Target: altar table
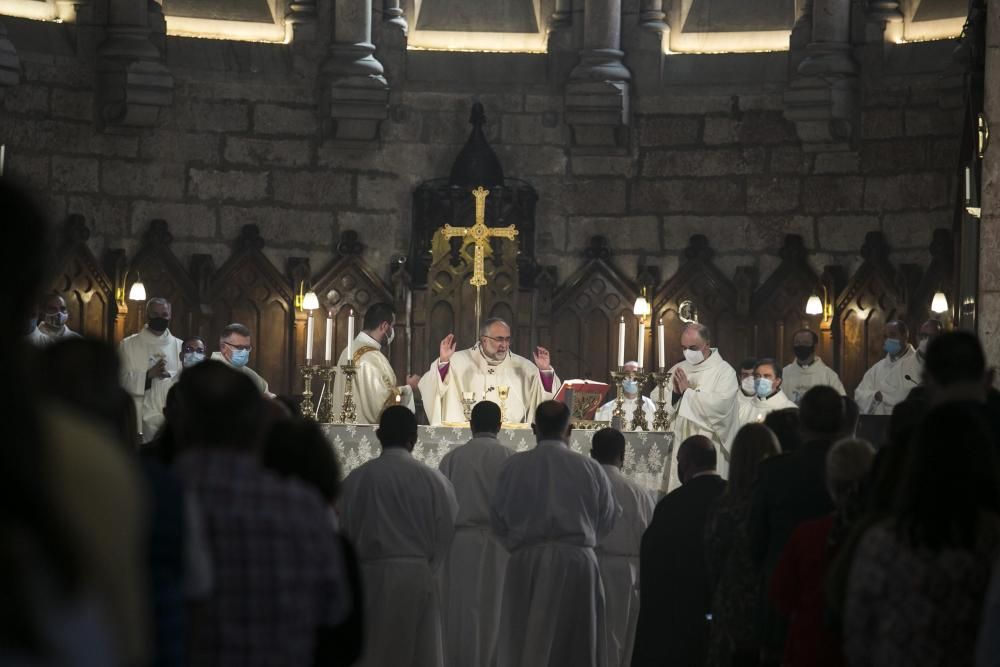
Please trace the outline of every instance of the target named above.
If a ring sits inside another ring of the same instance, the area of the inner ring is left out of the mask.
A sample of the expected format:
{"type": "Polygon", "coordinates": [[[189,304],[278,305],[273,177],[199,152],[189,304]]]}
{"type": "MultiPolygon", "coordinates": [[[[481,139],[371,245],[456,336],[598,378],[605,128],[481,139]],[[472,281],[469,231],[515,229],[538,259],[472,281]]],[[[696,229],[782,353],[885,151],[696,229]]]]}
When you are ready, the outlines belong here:
{"type": "MultiPolygon", "coordinates": [[[[665,432],[625,432],[626,448],[623,474],[652,491],[665,492],[668,487],[664,472],[673,478],[668,485],[670,489],[676,488],[676,464],[670,465],[673,454],[673,434],[665,432]]],[[[334,447],[345,476],[363,463],[379,456],[381,449],[375,433],[376,425],[326,424],[321,426],[334,447]]],[[[413,454],[417,459],[436,469],[445,455],[471,438],[470,429],[440,426],[420,426],[413,454]]],[[[505,428],[498,434],[499,442],[516,451],[521,452],[534,447],[536,440],[530,428],[505,428]]],[[[589,456],[591,439],[596,430],[573,430],[570,447],[578,453],[589,456]]]]}

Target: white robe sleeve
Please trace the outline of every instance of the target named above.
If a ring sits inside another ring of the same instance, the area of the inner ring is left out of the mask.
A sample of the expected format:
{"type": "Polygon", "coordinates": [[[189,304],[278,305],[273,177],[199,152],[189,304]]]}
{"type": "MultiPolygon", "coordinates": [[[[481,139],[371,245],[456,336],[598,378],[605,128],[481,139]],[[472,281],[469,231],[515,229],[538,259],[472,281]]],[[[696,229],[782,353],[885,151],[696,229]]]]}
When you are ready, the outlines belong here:
{"type": "Polygon", "coordinates": [[[442,563],[449,552],[455,530],[455,523],[458,513],[458,504],[453,485],[443,474],[436,470],[431,471],[436,478],[435,491],[437,495],[434,503],[435,525],[434,553],[431,559],[431,566],[434,570],[442,563]]]}
{"type": "Polygon", "coordinates": [[[598,514],[594,526],[597,543],[600,544],[609,533],[613,530],[616,520],[622,516],[624,510],[615,499],[611,483],[603,469],[597,466],[595,472],[595,478],[597,486],[598,514]]]}
{"type": "Polygon", "coordinates": [[[362,360],[357,370],[354,390],[358,421],[359,423],[376,424],[383,409],[389,405],[391,390],[387,386],[377,365],[373,363],[366,363],[362,360]]]}
{"type": "Polygon", "coordinates": [[[866,372],[861,382],[855,390],[854,395],[854,399],[859,408],[860,414],[866,415],[875,414],[875,395],[878,390],[877,387],[876,370],[878,363],[866,372]]]}
{"type": "Polygon", "coordinates": [[[145,392],[146,376],[148,369],[148,360],[141,346],[133,344],[126,338],[119,346],[119,354],[121,363],[120,376],[121,385],[132,397],[142,397],[145,392]]]}
{"type": "MultiPolygon", "coordinates": [[[[719,378],[696,389],[688,388],[684,393],[678,408],[678,415],[720,435],[727,433],[733,419],[738,419],[738,412],[736,406],[738,386],[734,374],[731,378],[729,373],[723,374],[727,377],[719,378]]],[[[720,438],[725,442],[725,437],[720,438]]]]}
{"type": "Polygon", "coordinates": [[[448,394],[455,383],[451,380],[454,373],[453,364],[449,364],[447,374],[442,381],[439,368],[438,358],[431,363],[430,369],[423,375],[418,384],[418,388],[421,394],[424,409],[430,424],[435,425],[445,421],[446,411],[445,407],[449,398],[448,394]]]}
{"type": "Polygon", "coordinates": [[[846,397],[847,393],[845,388],[841,380],[837,374],[833,369],[828,369],[829,378],[828,379],[829,385],[837,391],[841,396],[846,397]]]}

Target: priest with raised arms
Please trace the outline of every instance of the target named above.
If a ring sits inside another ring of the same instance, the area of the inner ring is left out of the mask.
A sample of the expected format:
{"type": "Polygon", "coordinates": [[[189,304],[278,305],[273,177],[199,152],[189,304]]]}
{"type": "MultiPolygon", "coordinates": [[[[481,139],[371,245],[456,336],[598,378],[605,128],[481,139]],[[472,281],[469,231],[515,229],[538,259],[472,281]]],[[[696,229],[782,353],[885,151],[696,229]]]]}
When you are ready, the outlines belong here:
{"type": "Polygon", "coordinates": [[[165,298],[155,297],[146,302],[146,324],[140,332],[127,337],[119,344],[119,354],[121,361],[120,380],[123,387],[132,397],[136,406],[136,413],[141,418],[137,420],[140,433],[142,426],[141,419],[144,397],[151,388],[154,380],[167,379],[176,375],[181,369],[180,354],[183,342],[171,334],[169,327],[171,316],[171,305],[165,298]]]}
{"type": "Polygon", "coordinates": [[[376,425],[383,410],[393,405],[401,405],[414,412],[413,390],[417,384],[419,377],[415,375],[408,376],[406,385],[397,386],[395,373],[384,351],[394,339],[395,313],[391,305],[381,302],[372,305],[366,310],[362,323],[362,330],[355,338],[351,345],[341,352],[337,364],[338,369],[333,386],[334,408],[339,412],[343,403],[345,377],[338,367],[347,364],[349,353],[356,368],[356,374],[352,391],[356,408],[357,423],[376,425]]]}
{"type": "MultiPolygon", "coordinates": [[[[728,472],[728,448],[739,428],[739,411],[737,397],[739,389],[736,371],[722,357],[717,348],[711,347],[711,334],[708,327],[699,323],[689,323],[682,332],[681,343],[685,359],[671,368],[673,391],[670,409],[674,417],[672,428],[675,443],[680,443],[695,435],[707,436],[722,454],[719,458],[719,472],[725,477],[728,472]]],[[[675,459],[665,477],[661,491],[667,492],[679,486],[675,459]]]]}
{"type": "Polygon", "coordinates": [[[457,351],[454,333],[447,336],[440,343],[440,355],[418,383],[428,420],[431,425],[465,421],[462,403],[463,395],[477,402],[487,399],[504,407],[504,422],[525,423],[530,421],[537,406],[544,401],[552,399],[560,383],[551,364],[549,350],[537,346],[533,353],[534,363],[510,351],[511,328],[503,319],[491,318],[484,323],[480,330],[479,342],[471,348],[457,351]],[[499,395],[504,386],[509,393],[503,401],[499,395]]]}

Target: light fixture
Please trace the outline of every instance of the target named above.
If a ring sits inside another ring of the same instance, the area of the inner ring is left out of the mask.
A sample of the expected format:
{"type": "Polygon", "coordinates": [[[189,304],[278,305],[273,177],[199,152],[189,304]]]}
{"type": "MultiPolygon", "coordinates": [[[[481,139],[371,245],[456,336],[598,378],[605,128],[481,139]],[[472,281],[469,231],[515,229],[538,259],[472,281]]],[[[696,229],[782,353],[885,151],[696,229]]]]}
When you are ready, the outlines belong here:
{"type": "Polygon", "coordinates": [[[144,285],[140,280],[138,280],[132,284],[128,294],[128,299],[132,301],[145,301],[147,297],[144,285]]]}
{"type": "Polygon", "coordinates": [[[116,280],[115,295],[115,300],[120,309],[124,312],[128,311],[127,301],[145,301],[147,298],[146,290],[138,271],[134,271],[130,269],[126,269],[119,283],[116,280]],[[135,273],[135,282],[129,286],[129,275],[135,273]]]}
{"type": "Polygon", "coordinates": [[[806,315],[823,315],[824,309],[821,297],[817,295],[813,295],[808,298],[805,309],[806,315]]]}
{"type": "Polygon", "coordinates": [[[649,320],[652,311],[650,305],[643,292],[635,301],[633,308],[633,312],[642,324],[646,324],[649,320]]]}
{"type": "Polygon", "coordinates": [[[945,294],[939,290],[933,296],[931,304],[931,311],[937,314],[942,314],[949,311],[949,305],[945,294]]]}
{"type": "Polygon", "coordinates": [[[320,305],[316,293],[310,290],[304,294],[301,306],[303,310],[314,310],[319,309],[320,305]]]}

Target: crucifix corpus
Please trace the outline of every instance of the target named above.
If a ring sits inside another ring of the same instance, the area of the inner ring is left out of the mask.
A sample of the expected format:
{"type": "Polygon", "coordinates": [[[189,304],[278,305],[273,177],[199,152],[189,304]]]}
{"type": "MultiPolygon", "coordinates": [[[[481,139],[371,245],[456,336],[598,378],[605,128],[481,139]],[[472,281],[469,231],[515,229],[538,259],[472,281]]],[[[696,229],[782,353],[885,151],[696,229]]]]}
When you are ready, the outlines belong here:
{"type": "Polygon", "coordinates": [[[481,325],[481,288],[488,283],[485,275],[484,258],[486,245],[492,237],[513,239],[519,234],[514,225],[498,228],[488,228],[485,223],[485,202],[490,192],[480,186],[471,192],[476,201],[475,208],[475,221],[472,227],[455,227],[445,224],[442,230],[444,238],[461,237],[474,243],[474,256],[473,273],[469,283],[476,288],[475,314],[477,336],[481,325]]]}

